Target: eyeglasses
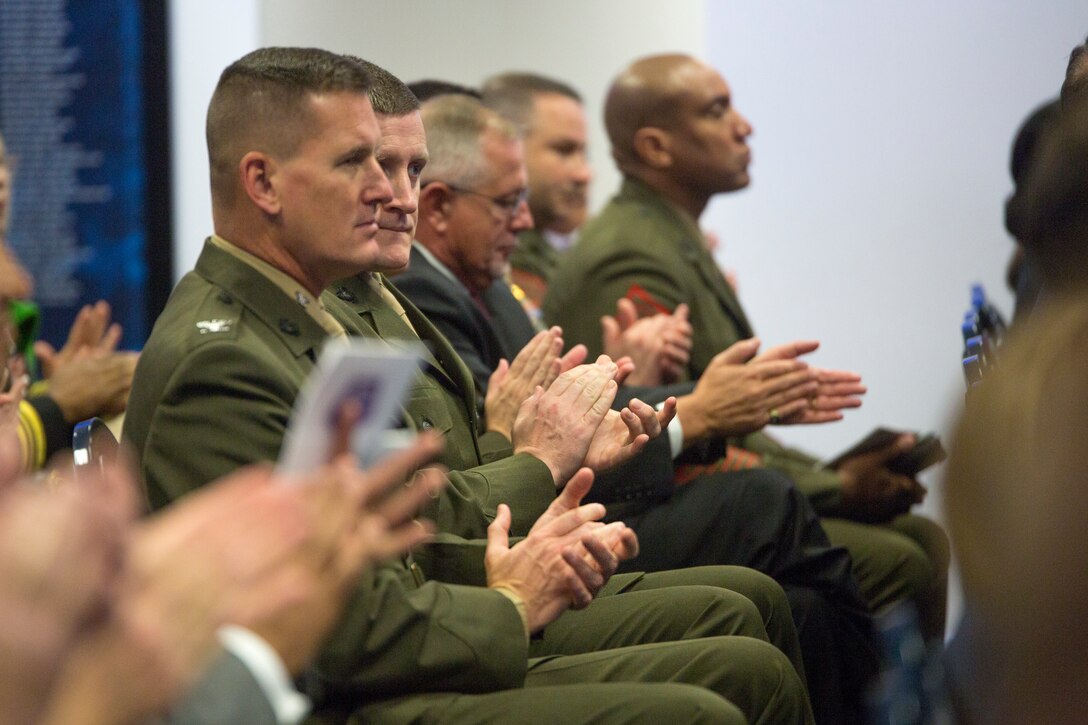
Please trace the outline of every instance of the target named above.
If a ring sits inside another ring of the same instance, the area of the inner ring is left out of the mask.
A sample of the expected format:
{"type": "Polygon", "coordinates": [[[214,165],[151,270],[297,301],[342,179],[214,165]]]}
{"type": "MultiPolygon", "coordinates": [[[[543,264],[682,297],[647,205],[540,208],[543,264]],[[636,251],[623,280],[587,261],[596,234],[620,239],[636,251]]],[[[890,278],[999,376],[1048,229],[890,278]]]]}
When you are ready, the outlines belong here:
{"type": "MultiPolygon", "coordinates": [[[[474,195],[485,199],[501,212],[505,221],[513,220],[519,209],[528,201],[529,188],[523,188],[515,192],[499,197],[494,197],[474,190],[443,182],[439,183],[445,183],[448,188],[454,192],[474,195]]],[[[428,184],[437,182],[431,180],[428,184]]]]}

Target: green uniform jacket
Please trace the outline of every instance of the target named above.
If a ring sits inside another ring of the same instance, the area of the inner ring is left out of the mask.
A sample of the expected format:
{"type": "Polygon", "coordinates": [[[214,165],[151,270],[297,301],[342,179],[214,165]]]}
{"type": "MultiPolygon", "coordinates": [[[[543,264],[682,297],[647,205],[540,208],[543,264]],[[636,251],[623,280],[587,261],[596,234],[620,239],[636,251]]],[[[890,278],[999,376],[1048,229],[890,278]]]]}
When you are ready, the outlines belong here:
{"type": "Polygon", "coordinates": [[[394,347],[418,335],[430,353],[423,359],[424,374],[417,375],[404,404],[412,425],[421,430],[436,429],[444,433],[445,446],[439,461],[451,471],[451,485],[439,500],[440,507],[425,513],[435,521],[439,531],[466,538],[486,538],[486,527],[494,517],[499,503],[509,504],[512,515],[511,534],[524,535],[556,496],[555,484],[547,467],[538,458],[525,454],[514,454],[509,440],[497,433],[479,434],[475,383],[470,372],[449,342],[411,302],[387,282],[387,286],[404,308],[415,335],[380,298],[362,277],[352,277],[331,286],[337,297],[356,313],[357,334],[379,337],[394,347]],[[470,513],[481,508],[484,517],[470,513]]]}
{"type": "MultiPolygon", "coordinates": [[[[254,269],[225,252],[206,243],[195,270],[185,276],[174,291],[141,356],[130,397],[124,436],[133,444],[152,505],[157,508],[243,464],[276,460],[294,399],[327,333],[293,300],[254,269]]],[[[486,589],[431,582],[421,586],[400,560],[364,574],[342,621],[318,663],[319,700],[358,702],[359,698],[431,691],[485,692],[522,685],[528,661],[523,625],[514,605],[502,595],[486,589]]],[[[341,321],[353,316],[329,293],[322,300],[341,321]]],[[[473,549],[475,560],[481,559],[476,547],[448,547],[473,549]]]]}
{"type": "Polygon", "coordinates": [[[531,229],[518,233],[518,243],[509,261],[512,267],[538,276],[547,281],[559,262],[561,255],[545,238],[541,232],[535,229],[531,229]]]}
{"type": "MultiPolygon", "coordinates": [[[[601,352],[600,317],[614,313],[616,302],[636,285],[659,307],[670,311],[682,302],[689,305],[694,337],[688,374],[695,380],[715,355],[737,341],[754,335],[741,305],[714,260],[694,219],[639,181],[628,177],[610,203],[580,231],[578,243],[565,253],[551,278],[543,312],[547,323],[562,326],[567,344],[578,342],[588,345],[591,358],[601,352]]],[[[744,447],[763,455],[765,466],[785,472],[809,498],[819,513],[832,513],[839,504],[841,483],[835,472],[820,468],[816,459],[800,451],[783,447],[765,434],[755,432],[738,441],[744,447]]],[[[645,295],[639,307],[651,308],[645,295]]]]}

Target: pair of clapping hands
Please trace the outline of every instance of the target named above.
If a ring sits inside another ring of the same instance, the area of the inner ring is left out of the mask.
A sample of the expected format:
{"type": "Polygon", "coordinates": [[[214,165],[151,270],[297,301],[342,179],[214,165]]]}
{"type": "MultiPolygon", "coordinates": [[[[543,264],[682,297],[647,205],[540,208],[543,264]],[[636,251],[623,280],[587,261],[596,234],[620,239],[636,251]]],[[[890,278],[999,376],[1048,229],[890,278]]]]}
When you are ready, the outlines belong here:
{"type": "MultiPolygon", "coordinates": [[[[711,439],[745,435],[769,425],[820,424],[842,420],[844,410],[859,407],[866,390],[858,373],[814,367],[800,359],[820,347],[816,340],[795,341],[759,352],[760,341],[754,338],[739,341],[715,356],[699,378],[691,394],[678,397],[676,414],[682,429],[685,446],[711,439]]],[[[692,334],[687,305],[681,304],[671,313],[639,318],[631,300],[620,299],[615,316],[601,318],[606,352],[629,355],[641,370],[640,385],[657,385],[679,379],[688,364],[692,334]]],[[[848,458],[836,468],[842,483],[841,514],[864,521],[885,521],[908,510],[926,496],[925,488],[913,477],[890,470],[888,463],[915,446],[914,436],[905,435],[883,448],[848,458]]],[[[638,371],[627,379],[634,384],[638,371]]]]}
{"type": "MultiPolygon", "coordinates": [[[[0,487],[0,718],[3,722],[132,722],[171,708],[220,652],[217,630],[226,623],[242,626],[265,639],[293,675],[302,671],[335,623],[349,592],[364,567],[402,552],[427,538],[430,528],[412,520],[420,505],[445,484],[445,474],[434,468],[411,475],[441,449],[438,438],[422,435],[410,448],[363,472],[345,452],[350,421],[344,420],[338,456],[317,471],[285,481],[266,466],[250,466],[209,485],[149,518],[137,520],[138,490],[126,460],[72,480],[54,471],[50,489],[14,479],[11,466],[0,487]],[[414,486],[399,485],[411,476],[414,486]]],[[[18,448],[5,444],[0,451],[5,458],[18,448]]]]}
{"type": "MultiPolygon", "coordinates": [[[[754,338],[740,341],[714,357],[690,393],[670,401],[658,412],[636,399],[617,415],[603,420],[607,424],[596,430],[584,464],[596,470],[614,465],[638,452],[648,439],[657,436],[675,414],[681,418],[685,446],[706,439],[743,435],[770,424],[815,424],[841,420],[845,409],[859,407],[866,389],[857,373],[813,367],[799,358],[818,349],[817,341],[800,341],[778,346],[759,354],[760,341],[754,338]]],[[[514,426],[523,402],[539,388],[538,398],[530,401],[529,411],[538,414],[560,376],[577,375],[584,368],[585,348],[579,344],[561,356],[563,341],[558,327],[536,335],[510,364],[502,361],[490,379],[484,407],[489,430],[501,432],[517,444],[517,433],[528,436],[528,426],[514,426]]],[[[657,352],[644,354],[658,357],[655,366],[685,364],[691,333],[684,304],[671,315],[660,314],[640,320],[634,320],[621,302],[615,324],[628,332],[644,322],[654,324],[655,334],[647,336],[658,341],[657,352]]],[[[628,356],[615,363],[604,356],[595,363],[600,370],[615,365],[612,383],[629,382],[637,364],[628,356]]],[[[614,387],[606,387],[597,402],[614,399],[614,387]]],[[[553,440],[565,431],[552,431],[553,440]]],[[[586,388],[596,384],[586,379],[586,388]]],[[[566,479],[556,478],[558,486],[566,479]]]]}
{"type": "Polygon", "coordinates": [[[48,394],[57,404],[67,422],[73,424],[94,416],[108,418],[124,412],[138,359],[138,353],[116,350],[122,335],[121,325],[111,322],[111,308],[107,302],[101,300],[93,304],[82,307],[74,320],[65,344],[59,351],[46,342],[40,340],[33,345],[41,366],[42,377],[48,382],[48,394]]]}
{"type": "Polygon", "coordinates": [[[597,472],[615,466],[637,454],[649,440],[660,435],[675,414],[676,400],[670,397],[659,410],[635,398],[619,412],[611,409],[619,386],[633,369],[633,363],[627,358],[615,361],[603,354],[593,363],[584,363],[587,348],[578,344],[564,355],[560,355],[563,345],[561,329],[554,327],[536,334],[509,365],[504,359],[490,378],[484,407],[488,430],[502,433],[512,441],[514,452],[534,455],[548,466],[557,487],[562,487],[582,465],[597,472]]]}
{"type": "MultiPolygon", "coordinates": [[[[810,366],[800,359],[820,347],[817,341],[799,341],[771,348],[759,354],[760,340],[753,338],[739,341],[713,358],[691,394],[678,398],[678,410],[687,443],[706,438],[748,434],[769,424],[814,424],[841,420],[843,409],[859,407],[866,389],[857,373],[810,366]]],[[[622,297],[617,303],[616,315],[601,318],[604,348],[612,356],[627,355],[637,368],[626,380],[631,385],[658,386],[682,379],[689,361],[693,333],[687,305],[681,304],[670,314],[661,313],[639,318],[633,301],[622,297]]]]}
{"type": "Polygon", "coordinates": [[[569,607],[585,607],[622,562],[638,554],[637,535],[621,522],[600,524],[606,510],[599,504],[579,504],[592,485],[594,472],[617,465],[639,452],[650,439],[659,435],[675,413],[675,400],[670,398],[660,411],[636,399],[619,412],[610,409],[619,385],[633,367],[628,359],[615,362],[605,355],[585,365],[586,349],[582,345],[561,356],[563,341],[558,327],[538,333],[510,365],[504,360],[491,377],[484,407],[489,430],[501,432],[511,440],[515,453],[531,454],[546,464],[560,493],[522,541],[512,548],[507,545],[512,513],[502,504],[489,530],[485,561],[489,587],[512,592],[523,605],[527,631],[536,632],[569,607]]]}

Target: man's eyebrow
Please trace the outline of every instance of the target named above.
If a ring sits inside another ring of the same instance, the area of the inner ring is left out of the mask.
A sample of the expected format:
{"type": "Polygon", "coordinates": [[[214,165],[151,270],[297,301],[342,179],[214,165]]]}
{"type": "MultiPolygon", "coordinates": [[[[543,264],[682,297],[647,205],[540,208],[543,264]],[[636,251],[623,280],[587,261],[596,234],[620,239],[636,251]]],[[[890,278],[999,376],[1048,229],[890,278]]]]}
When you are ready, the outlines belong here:
{"type": "Polygon", "coordinates": [[[731,100],[729,94],[721,94],[711,99],[705,106],[708,111],[719,106],[724,110],[730,107],[731,100]]]}
{"type": "Polygon", "coordinates": [[[337,163],[350,161],[361,160],[368,158],[374,154],[374,145],[368,144],[360,144],[341,154],[337,159],[337,163]]]}

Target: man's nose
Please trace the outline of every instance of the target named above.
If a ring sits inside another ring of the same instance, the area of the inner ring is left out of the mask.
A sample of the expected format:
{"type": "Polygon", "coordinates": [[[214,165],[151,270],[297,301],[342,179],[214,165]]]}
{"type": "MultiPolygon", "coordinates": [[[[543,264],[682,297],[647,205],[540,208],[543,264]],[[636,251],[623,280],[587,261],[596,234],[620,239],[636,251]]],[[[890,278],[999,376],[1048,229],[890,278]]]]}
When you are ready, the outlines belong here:
{"type": "Polygon", "coordinates": [[[364,203],[375,204],[388,204],[394,197],[392,186],[376,159],[372,159],[370,172],[367,177],[362,196],[364,203]]]}

